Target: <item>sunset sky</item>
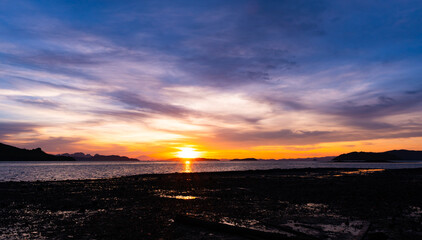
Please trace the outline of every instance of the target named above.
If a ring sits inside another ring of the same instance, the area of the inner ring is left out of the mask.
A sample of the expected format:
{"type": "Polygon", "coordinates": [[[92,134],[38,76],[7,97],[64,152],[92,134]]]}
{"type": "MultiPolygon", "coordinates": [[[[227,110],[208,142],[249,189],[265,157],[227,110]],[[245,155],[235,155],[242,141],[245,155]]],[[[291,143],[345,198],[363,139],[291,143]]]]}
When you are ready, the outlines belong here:
{"type": "Polygon", "coordinates": [[[289,158],[331,156],[350,151],[382,151],[396,149],[422,150],[422,1],[366,1],[226,1],[6,1],[0,1],[0,142],[26,148],[40,147],[48,153],[77,152],[126,155],[132,157],[163,159],[177,156],[177,152],[193,148],[201,157],[218,158],[252,157],[263,158],[289,158]]]}

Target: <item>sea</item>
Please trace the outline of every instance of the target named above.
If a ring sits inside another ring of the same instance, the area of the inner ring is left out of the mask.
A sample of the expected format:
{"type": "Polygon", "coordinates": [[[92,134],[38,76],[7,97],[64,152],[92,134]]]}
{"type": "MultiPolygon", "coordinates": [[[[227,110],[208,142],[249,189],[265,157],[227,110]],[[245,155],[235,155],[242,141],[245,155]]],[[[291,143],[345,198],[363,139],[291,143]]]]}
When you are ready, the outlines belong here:
{"type": "Polygon", "coordinates": [[[212,172],[235,171],[254,170],[277,169],[312,168],[358,168],[381,169],[421,168],[422,168],[422,161],[375,163],[349,162],[345,163],[326,161],[316,161],[286,160],[278,161],[267,160],[265,161],[246,161],[242,162],[230,161],[198,162],[187,161],[185,162],[162,162],[164,161],[150,162],[143,161],[135,162],[109,162],[87,161],[63,162],[18,162],[0,161],[0,181],[50,181],[75,180],[96,179],[145,174],[181,173],[198,172],[212,172]]]}

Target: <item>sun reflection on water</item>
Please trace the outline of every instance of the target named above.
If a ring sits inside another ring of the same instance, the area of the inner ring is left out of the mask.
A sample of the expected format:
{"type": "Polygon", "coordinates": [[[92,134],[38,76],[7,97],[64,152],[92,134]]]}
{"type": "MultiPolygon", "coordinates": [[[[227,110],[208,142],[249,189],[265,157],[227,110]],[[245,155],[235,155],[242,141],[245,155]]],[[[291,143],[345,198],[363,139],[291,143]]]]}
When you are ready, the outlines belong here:
{"type": "Polygon", "coordinates": [[[191,161],[187,160],[184,162],[184,171],[182,172],[187,173],[191,173],[192,171],[191,165],[191,161]]]}

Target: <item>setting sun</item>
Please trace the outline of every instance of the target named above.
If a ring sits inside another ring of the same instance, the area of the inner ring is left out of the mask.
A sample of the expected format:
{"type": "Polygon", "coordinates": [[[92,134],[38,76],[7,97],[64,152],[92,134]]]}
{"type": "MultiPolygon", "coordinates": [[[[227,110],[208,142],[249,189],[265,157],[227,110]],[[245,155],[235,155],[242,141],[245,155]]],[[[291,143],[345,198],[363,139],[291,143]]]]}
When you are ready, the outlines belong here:
{"type": "Polygon", "coordinates": [[[177,149],[181,150],[177,153],[176,152],[177,157],[182,158],[198,158],[201,154],[201,153],[196,151],[196,149],[189,147],[182,147],[177,149]]]}

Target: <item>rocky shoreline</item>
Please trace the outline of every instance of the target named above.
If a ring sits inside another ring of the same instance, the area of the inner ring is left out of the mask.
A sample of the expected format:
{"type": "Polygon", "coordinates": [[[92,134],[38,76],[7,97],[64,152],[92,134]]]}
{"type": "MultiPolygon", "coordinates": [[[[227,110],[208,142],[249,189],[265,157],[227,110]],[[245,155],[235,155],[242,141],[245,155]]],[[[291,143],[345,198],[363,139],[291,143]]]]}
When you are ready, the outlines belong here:
{"type": "Polygon", "coordinates": [[[253,239],[260,239],[259,232],[273,236],[280,236],[284,239],[422,239],[422,168],[415,169],[381,170],[349,169],[313,169],[265,170],[234,172],[204,173],[183,173],[133,176],[107,179],[91,180],[39,182],[0,182],[0,239],[249,239],[248,232],[258,234],[253,239]]]}

